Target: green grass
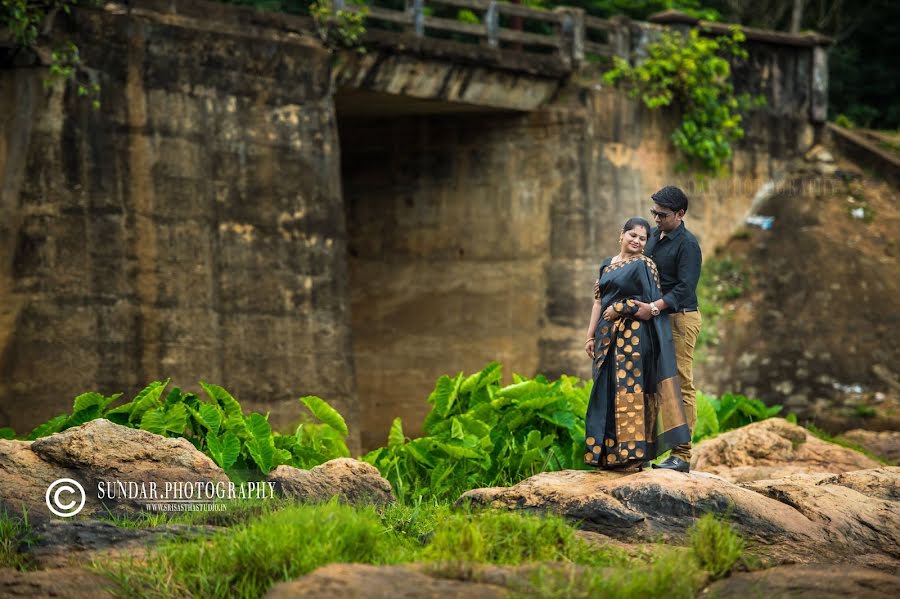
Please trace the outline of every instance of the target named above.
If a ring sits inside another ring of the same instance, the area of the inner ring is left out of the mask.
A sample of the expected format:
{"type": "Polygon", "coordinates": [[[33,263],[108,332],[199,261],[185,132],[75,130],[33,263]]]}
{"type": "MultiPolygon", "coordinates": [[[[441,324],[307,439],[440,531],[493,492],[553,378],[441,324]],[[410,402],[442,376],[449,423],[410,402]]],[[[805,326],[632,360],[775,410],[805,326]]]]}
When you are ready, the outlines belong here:
{"type": "Polygon", "coordinates": [[[667,548],[655,553],[645,561],[632,560],[629,564],[617,567],[578,568],[554,568],[544,565],[531,577],[529,588],[517,595],[521,597],[537,597],[543,599],[642,599],[657,598],[686,599],[695,597],[707,580],[706,574],[700,569],[688,550],[681,548],[667,548]]]}
{"type": "Polygon", "coordinates": [[[728,573],[742,556],[746,547],[745,541],[729,524],[714,514],[708,512],[696,522],[690,532],[691,549],[700,567],[708,572],[713,579],[721,578],[728,573]]]}
{"type": "Polygon", "coordinates": [[[260,597],[276,582],[300,577],[323,565],[334,562],[351,562],[375,564],[396,563],[408,560],[411,555],[410,542],[386,530],[374,508],[355,508],[333,502],[319,505],[298,505],[262,515],[254,520],[235,526],[207,539],[174,541],[160,546],[151,557],[136,562],[133,558],[111,562],[95,562],[92,566],[116,582],[121,596],[140,597],[194,596],[201,597],[260,597]]]}
{"type": "Polygon", "coordinates": [[[25,570],[31,567],[31,561],[19,551],[20,546],[29,544],[32,539],[30,526],[28,522],[27,510],[23,510],[22,516],[8,513],[5,509],[0,508],[0,568],[13,568],[19,570],[25,570]]]}
{"type": "Polygon", "coordinates": [[[379,509],[372,507],[358,508],[331,502],[317,505],[293,505],[258,515],[208,538],[167,542],[147,556],[93,562],[93,568],[115,581],[120,597],[260,597],[278,581],[296,579],[328,563],[396,564],[425,561],[434,575],[456,578],[470,578],[476,564],[534,565],[533,575],[516,586],[537,597],[694,597],[708,579],[724,575],[741,557],[744,542],[723,521],[707,516],[700,520],[691,534],[691,547],[665,547],[639,558],[619,547],[591,545],[577,536],[575,526],[558,516],[450,508],[449,504],[394,505],[379,509]]]}
{"type": "Polygon", "coordinates": [[[524,516],[518,513],[489,511],[478,513],[459,512],[450,514],[441,522],[429,544],[422,553],[422,557],[430,561],[445,562],[472,562],[511,565],[517,565],[530,562],[557,561],[586,564],[592,564],[597,556],[592,548],[584,541],[576,537],[574,528],[560,516],[524,516]]]}

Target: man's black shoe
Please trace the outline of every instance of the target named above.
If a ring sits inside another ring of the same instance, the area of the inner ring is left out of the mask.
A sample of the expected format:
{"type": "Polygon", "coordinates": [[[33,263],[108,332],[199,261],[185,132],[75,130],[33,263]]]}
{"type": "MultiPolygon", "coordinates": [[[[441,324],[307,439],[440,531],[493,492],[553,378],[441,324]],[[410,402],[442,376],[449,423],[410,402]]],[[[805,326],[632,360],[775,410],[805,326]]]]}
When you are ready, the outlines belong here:
{"type": "Polygon", "coordinates": [[[670,456],[661,463],[652,465],[653,468],[662,469],[669,469],[681,472],[688,473],[690,470],[690,466],[688,462],[676,456],[670,456]]]}

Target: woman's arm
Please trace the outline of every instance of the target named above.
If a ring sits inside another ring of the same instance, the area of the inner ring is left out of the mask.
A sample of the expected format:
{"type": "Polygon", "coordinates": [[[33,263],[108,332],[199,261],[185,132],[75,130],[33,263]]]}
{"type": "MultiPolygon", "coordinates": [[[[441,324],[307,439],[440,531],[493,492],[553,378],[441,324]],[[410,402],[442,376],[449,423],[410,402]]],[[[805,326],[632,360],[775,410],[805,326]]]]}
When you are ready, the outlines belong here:
{"type": "Polygon", "coordinates": [[[595,299],[593,303],[589,325],[586,335],[585,350],[589,357],[594,358],[594,335],[600,319],[601,309],[601,299],[595,299]]]}

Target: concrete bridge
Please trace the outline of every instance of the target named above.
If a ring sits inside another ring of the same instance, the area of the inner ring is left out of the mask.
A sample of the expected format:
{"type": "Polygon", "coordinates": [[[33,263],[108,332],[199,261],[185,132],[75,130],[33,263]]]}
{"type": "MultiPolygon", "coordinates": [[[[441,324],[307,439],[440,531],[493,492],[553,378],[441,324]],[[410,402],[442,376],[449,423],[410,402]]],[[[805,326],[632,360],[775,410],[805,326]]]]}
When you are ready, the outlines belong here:
{"type": "Polygon", "coordinates": [[[42,87],[46,69],[34,55],[6,48],[0,55],[0,422],[24,430],[70,407],[72,396],[86,390],[134,392],[149,381],[167,378],[192,389],[199,378],[224,385],[250,409],[271,412],[273,424],[285,427],[302,413],[297,397],[317,393],[347,415],[357,444],[380,446],[395,415],[413,432],[428,408],[425,400],[438,375],[479,369],[492,358],[502,361],[510,372],[588,375],[589,364],[580,351],[596,266],[613,249],[621,221],[647,212],[649,193],[668,182],[685,186],[692,200],[688,221],[708,253],[741,222],[756,192],[816,139],[825,113],[825,39],[747,30],[749,61],[734,68],[737,89],[766,95],[768,106],[749,117],[729,175],[699,188],[690,174],[678,173],[669,134],[678,121],[675,112],[650,112],[621,93],[601,86],[590,55],[637,57],[661,26],[688,27],[682,15],[660,15],[658,24],[592,20],[572,8],[548,12],[480,0],[445,2],[486,16],[478,26],[427,16],[419,0],[406,12],[373,10],[364,53],[328,50],[317,38],[312,20],[194,1],[142,0],[77,11],[57,29],[71,31],[102,90],[102,109],[95,112],[72,86],[42,87]],[[506,17],[547,23],[520,31],[504,26],[506,17]]]}

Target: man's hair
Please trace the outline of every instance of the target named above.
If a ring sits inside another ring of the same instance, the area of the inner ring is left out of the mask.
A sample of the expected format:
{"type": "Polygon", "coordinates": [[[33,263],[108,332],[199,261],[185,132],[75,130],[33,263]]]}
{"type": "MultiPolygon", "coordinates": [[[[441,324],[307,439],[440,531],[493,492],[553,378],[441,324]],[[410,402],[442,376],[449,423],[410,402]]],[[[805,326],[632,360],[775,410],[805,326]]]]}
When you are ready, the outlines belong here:
{"type": "Polygon", "coordinates": [[[655,203],[659,205],[671,209],[674,213],[683,210],[687,213],[689,201],[687,197],[680,188],[673,186],[665,186],[656,192],[651,196],[655,203]]]}

